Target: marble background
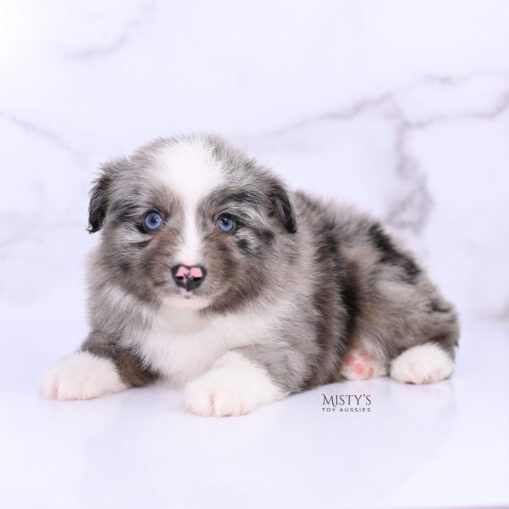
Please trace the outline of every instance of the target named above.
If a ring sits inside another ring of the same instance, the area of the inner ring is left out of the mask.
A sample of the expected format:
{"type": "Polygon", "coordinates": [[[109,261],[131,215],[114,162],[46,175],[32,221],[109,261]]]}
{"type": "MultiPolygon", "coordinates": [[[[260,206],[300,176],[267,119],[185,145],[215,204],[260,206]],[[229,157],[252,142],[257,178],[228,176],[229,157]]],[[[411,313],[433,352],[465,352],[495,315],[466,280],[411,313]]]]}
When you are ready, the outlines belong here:
{"type": "Polygon", "coordinates": [[[85,233],[88,187],[101,162],[123,154],[157,136],[193,131],[213,131],[224,135],[269,166],[277,169],[291,186],[354,202],[388,222],[418,253],[448,297],[457,302],[464,317],[509,320],[509,52],[509,1],[340,1],[334,0],[237,2],[128,0],[75,2],[2,0],[0,7],[0,308],[3,320],[66,321],[85,320],[83,258],[98,239],[85,233]]]}

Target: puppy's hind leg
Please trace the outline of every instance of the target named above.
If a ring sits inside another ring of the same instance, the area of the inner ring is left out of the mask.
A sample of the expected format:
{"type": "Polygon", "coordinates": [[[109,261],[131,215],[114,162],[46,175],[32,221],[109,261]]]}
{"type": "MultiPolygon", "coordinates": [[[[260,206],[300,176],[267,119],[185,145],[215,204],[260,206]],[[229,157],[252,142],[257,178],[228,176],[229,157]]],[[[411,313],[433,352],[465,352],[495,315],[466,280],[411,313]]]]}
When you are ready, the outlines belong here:
{"type": "Polygon", "coordinates": [[[453,373],[455,364],[452,356],[436,343],[429,342],[424,344],[411,347],[404,351],[391,362],[390,371],[390,376],[395,380],[401,383],[419,384],[434,383],[446,379],[453,373]]]}
{"type": "Polygon", "coordinates": [[[377,358],[375,355],[369,353],[361,347],[355,347],[349,351],[344,360],[341,369],[341,375],[346,379],[351,381],[360,380],[365,380],[386,375],[388,371],[385,363],[377,358]]]}
{"type": "Polygon", "coordinates": [[[416,312],[413,317],[413,323],[417,325],[420,332],[413,330],[413,337],[426,336],[430,339],[411,344],[400,345],[399,355],[393,358],[390,367],[390,376],[395,380],[402,383],[420,384],[433,383],[449,378],[453,373],[455,365],[454,359],[455,349],[458,343],[459,331],[459,325],[457,316],[452,306],[435,293],[431,297],[428,305],[424,307],[424,312],[416,312]]]}

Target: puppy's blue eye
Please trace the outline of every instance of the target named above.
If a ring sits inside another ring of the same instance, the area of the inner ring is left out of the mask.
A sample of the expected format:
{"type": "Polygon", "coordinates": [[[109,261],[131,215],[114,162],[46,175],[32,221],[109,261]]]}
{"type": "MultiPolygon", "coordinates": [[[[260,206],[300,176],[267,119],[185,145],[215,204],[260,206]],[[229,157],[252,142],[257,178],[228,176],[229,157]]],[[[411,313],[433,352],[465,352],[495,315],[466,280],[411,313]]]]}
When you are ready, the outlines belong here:
{"type": "Polygon", "coordinates": [[[151,212],[146,216],[145,220],[145,224],[146,228],[150,231],[155,231],[161,228],[163,222],[162,218],[160,214],[156,212],[151,212]]]}
{"type": "Polygon", "coordinates": [[[230,216],[226,214],[221,214],[217,220],[216,224],[219,230],[224,233],[231,233],[235,227],[235,223],[234,219],[230,216]]]}

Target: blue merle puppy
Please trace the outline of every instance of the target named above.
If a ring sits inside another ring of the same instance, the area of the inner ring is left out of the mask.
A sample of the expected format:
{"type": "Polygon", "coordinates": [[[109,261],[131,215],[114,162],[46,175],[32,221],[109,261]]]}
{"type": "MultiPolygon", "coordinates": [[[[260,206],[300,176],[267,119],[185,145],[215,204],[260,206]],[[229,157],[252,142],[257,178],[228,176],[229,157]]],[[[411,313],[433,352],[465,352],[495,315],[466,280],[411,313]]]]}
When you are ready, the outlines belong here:
{"type": "Polygon", "coordinates": [[[379,222],[351,208],[325,202],[300,192],[289,192],[278,177],[219,138],[210,136],[185,136],[158,140],[127,157],[105,165],[90,194],[89,232],[102,231],[101,243],[91,256],[89,266],[89,309],[91,332],[79,351],[55,364],[43,377],[40,391],[45,398],[64,400],[93,398],[165,379],[185,389],[185,407],[201,416],[224,416],[244,414],[262,405],[319,385],[344,380],[362,380],[388,375],[400,383],[429,384],[448,378],[454,370],[454,352],[459,335],[457,315],[413,258],[389,236],[379,222]]]}

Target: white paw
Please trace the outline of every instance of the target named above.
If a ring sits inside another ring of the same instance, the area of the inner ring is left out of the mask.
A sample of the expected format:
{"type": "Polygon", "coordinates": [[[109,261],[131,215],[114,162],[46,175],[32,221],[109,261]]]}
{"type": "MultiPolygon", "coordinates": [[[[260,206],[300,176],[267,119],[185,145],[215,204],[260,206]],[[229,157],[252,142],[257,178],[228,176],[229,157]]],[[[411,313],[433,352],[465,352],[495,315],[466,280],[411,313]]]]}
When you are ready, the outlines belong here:
{"type": "Polygon", "coordinates": [[[61,360],[44,374],[40,383],[40,394],[47,399],[70,400],[79,400],[95,398],[107,394],[118,392],[128,387],[122,381],[112,361],[94,355],[88,352],[80,351],[72,356],[61,360]]]}
{"type": "Polygon", "coordinates": [[[387,369],[385,365],[363,350],[357,349],[352,349],[345,358],[341,370],[341,375],[348,380],[365,380],[377,377],[387,375],[387,369]]]}
{"type": "Polygon", "coordinates": [[[232,416],[246,414],[259,406],[282,398],[284,395],[272,381],[264,369],[256,365],[237,352],[228,352],[216,362],[210,371],[188,383],[185,389],[185,406],[188,411],[201,416],[232,416]]]}
{"type": "Polygon", "coordinates": [[[439,346],[432,343],[425,344],[416,346],[404,351],[396,358],[392,361],[391,365],[390,376],[395,380],[402,383],[422,384],[429,383],[433,383],[447,378],[454,372],[454,360],[439,346]]]}

